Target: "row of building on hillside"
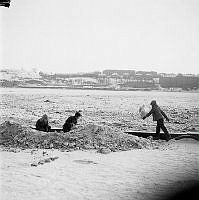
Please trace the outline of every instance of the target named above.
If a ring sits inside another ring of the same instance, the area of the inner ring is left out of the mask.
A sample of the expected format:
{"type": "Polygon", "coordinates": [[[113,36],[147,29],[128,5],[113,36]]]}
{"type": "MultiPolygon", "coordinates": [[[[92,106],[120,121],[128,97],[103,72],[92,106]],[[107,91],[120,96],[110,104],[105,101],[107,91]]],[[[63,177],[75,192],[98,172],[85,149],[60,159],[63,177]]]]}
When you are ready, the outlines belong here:
{"type": "Polygon", "coordinates": [[[181,75],[181,76],[170,77],[164,76],[166,77],[160,77],[159,82],[160,86],[164,88],[181,88],[186,90],[189,89],[198,89],[199,87],[199,77],[197,76],[185,76],[181,75]]]}
{"type": "Polygon", "coordinates": [[[15,71],[11,71],[1,70],[2,77],[0,83],[2,87],[11,86],[23,85],[54,86],[79,87],[88,87],[92,88],[101,87],[117,88],[121,89],[140,88],[158,89],[161,88],[171,88],[194,89],[199,89],[199,76],[193,75],[187,75],[177,74],[179,75],[171,74],[159,74],[153,71],[146,71],[124,70],[105,70],[101,72],[86,73],[70,74],[46,74],[41,72],[37,73],[33,69],[32,73],[22,71],[18,73],[15,71]]]}

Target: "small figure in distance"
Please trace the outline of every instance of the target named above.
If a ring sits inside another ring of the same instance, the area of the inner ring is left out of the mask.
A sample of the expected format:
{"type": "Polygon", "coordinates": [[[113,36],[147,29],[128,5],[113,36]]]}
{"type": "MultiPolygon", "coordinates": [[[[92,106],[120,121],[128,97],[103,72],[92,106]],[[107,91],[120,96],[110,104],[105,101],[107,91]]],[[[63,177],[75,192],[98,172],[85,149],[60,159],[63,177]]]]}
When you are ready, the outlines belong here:
{"type": "Polygon", "coordinates": [[[171,137],[166,128],[164,124],[164,118],[163,118],[164,116],[169,123],[169,118],[167,116],[160,108],[157,104],[155,100],[153,100],[152,102],[151,100],[150,106],[151,104],[152,108],[149,113],[148,113],[142,118],[143,120],[148,117],[152,114],[153,116],[153,121],[157,121],[156,131],[157,137],[158,140],[160,137],[160,128],[162,129],[166,136],[166,139],[168,142],[171,137]]]}
{"type": "Polygon", "coordinates": [[[82,116],[80,112],[82,111],[77,111],[74,116],[72,116],[68,117],[68,118],[65,122],[63,126],[63,132],[69,132],[77,123],[78,118],[82,116]]]}
{"type": "Polygon", "coordinates": [[[36,123],[36,130],[47,132],[49,132],[51,128],[52,127],[48,125],[48,117],[45,113],[42,117],[43,118],[38,119],[36,123]]]}

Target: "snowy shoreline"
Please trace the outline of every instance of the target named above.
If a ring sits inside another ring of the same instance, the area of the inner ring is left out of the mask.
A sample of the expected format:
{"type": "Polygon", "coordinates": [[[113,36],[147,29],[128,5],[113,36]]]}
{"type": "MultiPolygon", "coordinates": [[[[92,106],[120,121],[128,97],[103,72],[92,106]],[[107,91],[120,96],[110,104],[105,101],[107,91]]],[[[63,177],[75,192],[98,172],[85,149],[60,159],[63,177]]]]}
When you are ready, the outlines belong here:
{"type": "Polygon", "coordinates": [[[183,190],[193,182],[198,180],[198,141],[190,139],[183,139],[179,141],[172,140],[160,149],[148,150],[150,149],[136,149],[129,151],[116,152],[104,155],[91,150],[84,151],[64,152],[57,150],[46,150],[42,149],[33,151],[31,149],[27,150],[21,150],[13,149],[10,153],[1,148],[0,152],[1,170],[1,200],[39,199],[67,199],[71,200],[82,199],[114,199],[118,200],[123,199],[127,200],[134,199],[157,199],[164,198],[179,190],[183,190]],[[56,156],[56,160],[38,165],[37,167],[31,166],[32,162],[56,156]]]}

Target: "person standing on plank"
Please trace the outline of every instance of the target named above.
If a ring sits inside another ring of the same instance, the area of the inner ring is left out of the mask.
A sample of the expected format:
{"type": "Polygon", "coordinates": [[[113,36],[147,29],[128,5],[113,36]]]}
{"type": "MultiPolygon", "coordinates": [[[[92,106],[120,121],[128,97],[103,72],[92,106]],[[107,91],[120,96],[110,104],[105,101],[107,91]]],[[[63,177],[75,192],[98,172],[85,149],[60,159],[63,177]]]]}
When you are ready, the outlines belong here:
{"type": "Polygon", "coordinates": [[[169,141],[171,137],[169,133],[164,124],[164,119],[165,117],[168,122],[169,122],[169,118],[167,116],[160,108],[157,104],[155,100],[153,100],[152,102],[151,100],[150,106],[151,104],[152,108],[149,113],[148,113],[142,118],[143,120],[148,117],[152,114],[153,117],[153,121],[157,121],[156,131],[157,137],[158,140],[160,137],[160,129],[162,129],[166,136],[166,140],[169,141]]]}

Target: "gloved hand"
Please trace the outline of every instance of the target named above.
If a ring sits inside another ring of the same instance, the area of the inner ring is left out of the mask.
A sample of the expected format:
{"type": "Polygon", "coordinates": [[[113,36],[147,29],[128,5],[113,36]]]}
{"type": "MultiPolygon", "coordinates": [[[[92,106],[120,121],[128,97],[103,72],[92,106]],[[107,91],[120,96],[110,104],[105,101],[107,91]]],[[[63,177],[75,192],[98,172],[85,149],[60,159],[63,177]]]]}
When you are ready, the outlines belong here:
{"type": "Polygon", "coordinates": [[[169,118],[165,119],[169,122],[170,121],[169,118]]]}
{"type": "Polygon", "coordinates": [[[144,120],[146,117],[145,115],[142,119],[144,120]]]}

